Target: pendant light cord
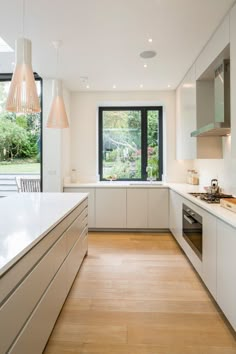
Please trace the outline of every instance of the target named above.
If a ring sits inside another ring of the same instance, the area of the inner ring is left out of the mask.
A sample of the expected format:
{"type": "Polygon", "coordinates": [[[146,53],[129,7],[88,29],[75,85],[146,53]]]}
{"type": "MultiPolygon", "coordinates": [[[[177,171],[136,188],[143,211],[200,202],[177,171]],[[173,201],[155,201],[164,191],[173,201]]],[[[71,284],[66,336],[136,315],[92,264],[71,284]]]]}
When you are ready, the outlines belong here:
{"type": "Polygon", "coordinates": [[[24,34],[25,26],[24,28],[25,24],[25,0],[22,0],[22,36],[24,39],[24,34]]]}
{"type": "Polygon", "coordinates": [[[59,64],[59,44],[56,49],[56,75],[58,80],[58,76],[59,68],[58,70],[59,64]]]}

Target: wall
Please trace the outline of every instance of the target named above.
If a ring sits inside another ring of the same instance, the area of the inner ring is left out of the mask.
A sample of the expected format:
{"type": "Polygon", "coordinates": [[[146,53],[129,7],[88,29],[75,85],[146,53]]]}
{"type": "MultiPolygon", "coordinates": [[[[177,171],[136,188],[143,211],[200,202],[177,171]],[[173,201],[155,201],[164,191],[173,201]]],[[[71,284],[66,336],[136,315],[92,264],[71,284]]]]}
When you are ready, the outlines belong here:
{"type": "Polygon", "coordinates": [[[71,93],[71,168],[75,168],[78,172],[80,182],[94,182],[98,173],[97,157],[98,155],[98,107],[104,105],[134,105],[138,106],[143,105],[163,105],[164,111],[163,124],[164,122],[164,172],[167,181],[171,181],[184,182],[186,178],[186,169],[192,166],[192,162],[176,161],[175,156],[175,91],[153,92],[155,91],[145,92],[128,91],[126,92],[77,92],[71,93]]]}
{"type": "Polygon", "coordinates": [[[231,137],[229,136],[223,138],[223,159],[212,160],[206,159],[208,160],[201,160],[199,159],[194,161],[194,167],[199,171],[200,177],[200,184],[204,186],[210,185],[211,179],[216,177],[219,181],[219,185],[223,188],[225,192],[231,193],[236,195],[236,159],[231,157],[231,137]]]}
{"type": "MultiPolygon", "coordinates": [[[[70,129],[62,129],[64,130],[47,128],[46,125],[52,100],[52,81],[54,80],[44,78],[43,81],[43,192],[61,192],[63,187],[63,176],[69,173],[70,169],[70,129]]],[[[69,120],[70,93],[67,89],[63,89],[63,93],[64,101],[67,113],[69,120]]]]}

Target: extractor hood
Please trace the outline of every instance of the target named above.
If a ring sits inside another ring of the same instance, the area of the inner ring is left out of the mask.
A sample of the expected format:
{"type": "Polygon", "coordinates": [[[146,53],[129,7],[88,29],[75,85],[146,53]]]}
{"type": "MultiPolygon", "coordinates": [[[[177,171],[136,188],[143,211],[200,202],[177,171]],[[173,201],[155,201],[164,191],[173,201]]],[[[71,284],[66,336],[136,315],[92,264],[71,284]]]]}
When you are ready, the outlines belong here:
{"type": "Polygon", "coordinates": [[[205,125],[204,125],[191,133],[191,137],[221,136],[224,136],[230,134],[230,64],[229,60],[224,60],[222,64],[215,70],[214,87],[214,121],[205,125]]]}

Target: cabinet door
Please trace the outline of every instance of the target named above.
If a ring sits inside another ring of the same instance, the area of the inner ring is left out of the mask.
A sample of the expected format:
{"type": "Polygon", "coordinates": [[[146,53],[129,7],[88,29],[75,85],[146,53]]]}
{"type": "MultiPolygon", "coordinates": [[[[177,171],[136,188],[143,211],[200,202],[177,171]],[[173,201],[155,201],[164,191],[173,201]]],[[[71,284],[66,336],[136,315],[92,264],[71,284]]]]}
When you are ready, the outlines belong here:
{"type": "Polygon", "coordinates": [[[191,138],[191,132],[196,130],[196,90],[195,67],[195,63],[186,75],[179,87],[178,86],[176,97],[176,128],[177,134],[176,139],[177,159],[196,159],[196,150],[197,142],[196,138],[191,138]]]}
{"type": "Polygon", "coordinates": [[[236,93],[236,6],[235,4],[230,13],[230,75],[231,97],[231,147],[231,151],[232,157],[236,158],[236,104],[236,99],[235,101],[236,93]]]}
{"type": "Polygon", "coordinates": [[[126,189],[122,188],[96,188],[96,228],[126,228],[126,189]]]}
{"type": "Polygon", "coordinates": [[[236,249],[236,229],[217,219],[217,302],[223,311],[225,315],[235,330],[236,330],[236,255],[235,257],[236,249]]]}
{"type": "Polygon", "coordinates": [[[164,189],[160,188],[156,189],[150,188],[148,190],[148,228],[153,228],[164,229],[169,228],[169,210],[168,205],[169,207],[168,189],[164,189]]]}
{"type": "Polygon", "coordinates": [[[203,244],[202,267],[202,277],[207,287],[216,300],[216,218],[210,214],[204,211],[203,218],[203,244]]]}
{"type": "Polygon", "coordinates": [[[147,228],[148,226],[147,210],[148,206],[148,193],[147,189],[137,188],[129,188],[131,189],[127,189],[127,228],[147,228]]]}
{"type": "Polygon", "coordinates": [[[206,45],[203,50],[200,54],[196,61],[196,74],[197,80],[215,59],[229,43],[229,16],[226,16],[222,23],[221,24],[217,29],[206,45]]]}
{"type": "Polygon", "coordinates": [[[95,189],[93,188],[68,187],[64,187],[64,192],[79,193],[88,193],[88,227],[90,228],[94,228],[95,226],[95,189]]]}
{"type": "Polygon", "coordinates": [[[182,203],[183,198],[178,194],[170,189],[169,194],[169,226],[170,230],[180,245],[182,245],[182,241],[181,243],[182,237],[182,207],[183,201],[182,203]]]}

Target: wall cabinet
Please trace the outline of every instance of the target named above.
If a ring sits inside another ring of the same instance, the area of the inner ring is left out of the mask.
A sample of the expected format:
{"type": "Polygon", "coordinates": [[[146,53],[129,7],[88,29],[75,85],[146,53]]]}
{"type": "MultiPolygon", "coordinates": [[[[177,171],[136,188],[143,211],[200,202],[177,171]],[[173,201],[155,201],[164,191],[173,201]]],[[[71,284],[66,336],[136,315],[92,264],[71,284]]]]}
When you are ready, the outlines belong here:
{"type": "Polygon", "coordinates": [[[224,19],[223,21],[214,33],[198,57],[196,61],[196,78],[198,79],[210,65],[215,59],[229,43],[230,38],[229,33],[229,15],[227,15],[224,19]]]}
{"type": "Polygon", "coordinates": [[[230,66],[231,64],[230,72],[231,98],[231,151],[232,157],[236,158],[236,99],[235,101],[236,93],[236,6],[235,4],[230,13],[230,66]]]}
{"type": "Polygon", "coordinates": [[[96,217],[95,228],[126,228],[126,188],[96,188],[96,199],[95,203],[96,217]]]}
{"type": "Polygon", "coordinates": [[[236,245],[236,229],[225,223],[217,219],[217,302],[221,308],[235,330],[236,330],[236,264],[236,259],[235,255],[236,245]]]}
{"type": "Polygon", "coordinates": [[[196,87],[195,68],[195,64],[194,64],[184,78],[181,84],[177,89],[176,96],[176,108],[177,112],[176,119],[176,143],[177,159],[195,159],[197,146],[196,145],[196,139],[191,137],[190,135],[192,131],[196,130],[196,87]]]}

